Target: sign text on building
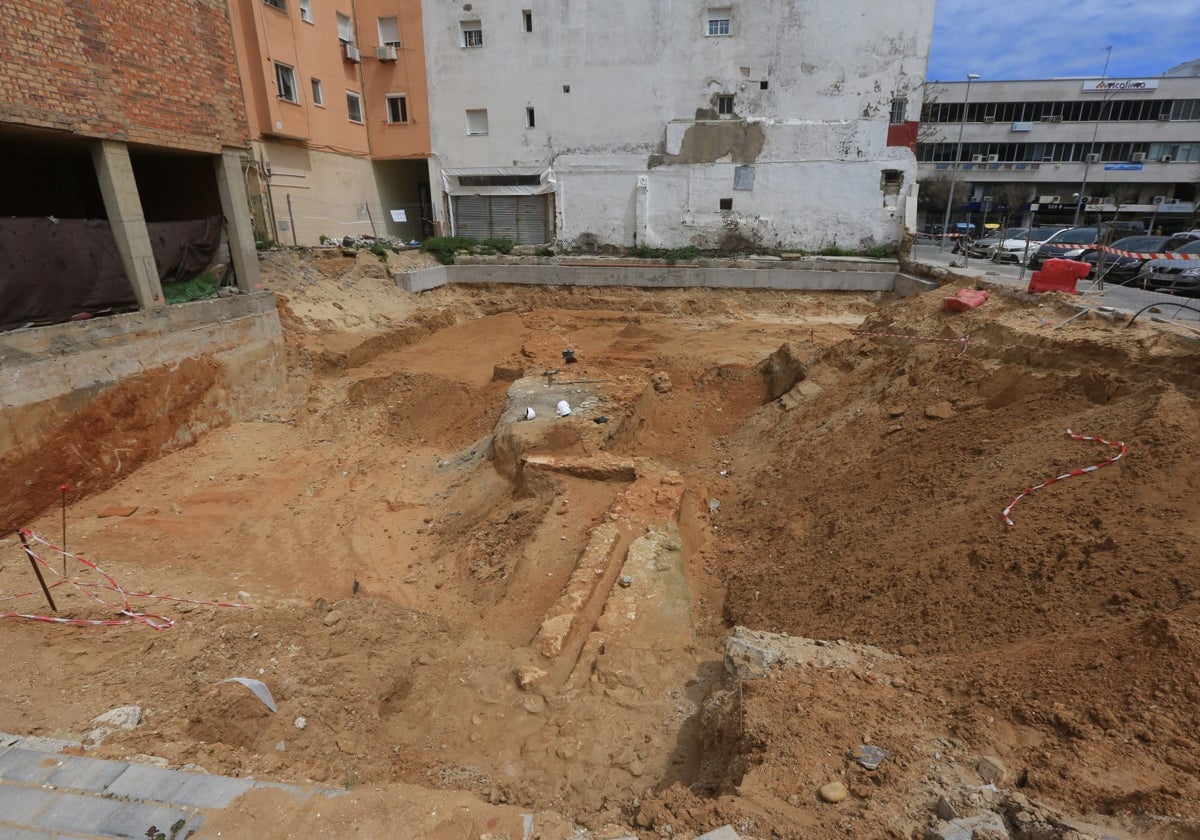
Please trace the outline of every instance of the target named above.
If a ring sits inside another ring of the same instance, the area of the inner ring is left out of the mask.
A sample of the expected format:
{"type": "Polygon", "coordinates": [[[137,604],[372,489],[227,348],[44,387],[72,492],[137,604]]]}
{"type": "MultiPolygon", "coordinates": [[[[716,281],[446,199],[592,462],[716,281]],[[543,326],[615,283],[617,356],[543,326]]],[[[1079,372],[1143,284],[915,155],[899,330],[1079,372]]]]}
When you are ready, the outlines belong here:
{"type": "Polygon", "coordinates": [[[1082,93],[1135,92],[1149,92],[1158,90],[1158,81],[1153,79],[1117,79],[1113,80],[1106,79],[1102,80],[1091,80],[1083,82],[1082,93]]]}

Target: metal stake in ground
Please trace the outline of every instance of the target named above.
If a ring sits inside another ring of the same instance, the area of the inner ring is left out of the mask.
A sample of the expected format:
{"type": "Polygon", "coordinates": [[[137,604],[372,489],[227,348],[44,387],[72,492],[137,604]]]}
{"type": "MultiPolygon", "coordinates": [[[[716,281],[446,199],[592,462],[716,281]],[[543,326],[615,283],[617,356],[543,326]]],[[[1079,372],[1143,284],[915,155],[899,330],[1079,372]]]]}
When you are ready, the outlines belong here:
{"type": "MultiPolygon", "coordinates": [[[[57,608],[48,589],[36,560],[23,532],[18,530],[17,533],[39,583],[52,611],[57,613],[57,608]]],[[[65,561],[65,550],[64,552],[64,563],[65,561]]]]}

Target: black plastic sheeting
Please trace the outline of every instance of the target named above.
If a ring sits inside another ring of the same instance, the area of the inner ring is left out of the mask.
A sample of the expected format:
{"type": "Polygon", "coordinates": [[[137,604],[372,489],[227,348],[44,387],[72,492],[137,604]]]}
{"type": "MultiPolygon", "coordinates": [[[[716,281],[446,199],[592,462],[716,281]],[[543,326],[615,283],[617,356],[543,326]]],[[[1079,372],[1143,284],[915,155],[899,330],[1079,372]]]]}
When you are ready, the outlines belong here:
{"type": "MultiPolygon", "coordinates": [[[[52,323],[98,314],[137,309],[137,301],[123,266],[108,220],[35,218],[0,218],[0,331],[32,324],[52,323]]],[[[221,241],[222,218],[218,216],[205,219],[146,223],[160,280],[166,282],[190,280],[212,264],[221,241]]]]}

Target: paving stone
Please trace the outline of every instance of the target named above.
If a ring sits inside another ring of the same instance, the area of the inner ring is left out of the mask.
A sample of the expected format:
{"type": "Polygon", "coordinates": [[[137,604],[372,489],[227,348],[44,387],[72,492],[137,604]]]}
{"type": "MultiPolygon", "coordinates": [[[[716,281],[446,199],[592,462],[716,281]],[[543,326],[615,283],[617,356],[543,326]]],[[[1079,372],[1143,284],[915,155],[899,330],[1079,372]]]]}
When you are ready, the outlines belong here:
{"type": "Polygon", "coordinates": [[[66,756],[60,756],[61,765],[44,782],[60,789],[100,793],[130,765],[122,762],[66,756]]]}
{"type": "Polygon", "coordinates": [[[55,835],[44,831],[11,826],[0,819],[0,837],[4,840],[54,840],[55,835]]]}
{"type": "Polygon", "coordinates": [[[26,750],[36,751],[44,753],[59,753],[66,749],[83,747],[80,741],[58,739],[36,736],[27,736],[21,738],[16,746],[26,750]]]}
{"type": "Polygon", "coordinates": [[[0,779],[31,784],[40,784],[60,767],[61,757],[40,752],[31,752],[22,748],[12,747],[0,756],[0,779]]]}
{"type": "Polygon", "coordinates": [[[146,838],[148,829],[152,826],[169,836],[171,826],[181,819],[186,821],[177,836],[186,837],[189,830],[198,830],[204,821],[203,815],[180,809],[152,803],[138,802],[131,802],[115,816],[100,826],[94,833],[119,837],[146,838]]]}
{"type": "Polygon", "coordinates": [[[32,821],[34,825],[52,830],[95,834],[100,826],[118,814],[129,803],[81,794],[59,793],[53,802],[32,821]]]}
{"type": "Polygon", "coordinates": [[[731,826],[726,825],[697,837],[696,840],[741,840],[740,836],[731,826]]]}
{"type": "Polygon", "coordinates": [[[254,785],[252,780],[210,775],[176,773],[184,779],[183,785],[172,796],[168,801],[173,804],[197,808],[225,808],[254,785]]]}
{"type": "Polygon", "coordinates": [[[4,820],[16,823],[28,823],[54,800],[58,794],[38,788],[25,787],[14,785],[0,785],[0,813],[4,820]]]}
{"type": "Polygon", "coordinates": [[[172,797],[183,785],[186,780],[181,773],[144,765],[130,765],[103,790],[106,795],[167,803],[175,802],[172,797]]]}
{"type": "Polygon", "coordinates": [[[21,740],[20,736],[9,734],[11,733],[0,732],[0,747],[7,747],[15,744],[21,740]]]}

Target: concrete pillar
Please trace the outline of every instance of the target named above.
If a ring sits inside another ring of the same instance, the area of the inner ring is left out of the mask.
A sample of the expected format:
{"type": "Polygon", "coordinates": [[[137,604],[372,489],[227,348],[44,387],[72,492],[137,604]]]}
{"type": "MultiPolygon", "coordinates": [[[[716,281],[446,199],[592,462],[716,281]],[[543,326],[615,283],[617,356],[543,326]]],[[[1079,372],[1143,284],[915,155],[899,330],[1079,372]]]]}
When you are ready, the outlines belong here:
{"type": "Polygon", "coordinates": [[[225,219],[230,254],[240,291],[249,292],[262,285],[247,197],[247,192],[243,169],[243,152],[235,149],[225,149],[214,161],[220,201],[225,219]]]}
{"type": "Polygon", "coordinates": [[[101,140],[94,143],[91,148],[92,156],[107,215],[125,271],[141,308],[148,309],[164,305],[162,290],[127,147],[124,142],[101,140]]]}

